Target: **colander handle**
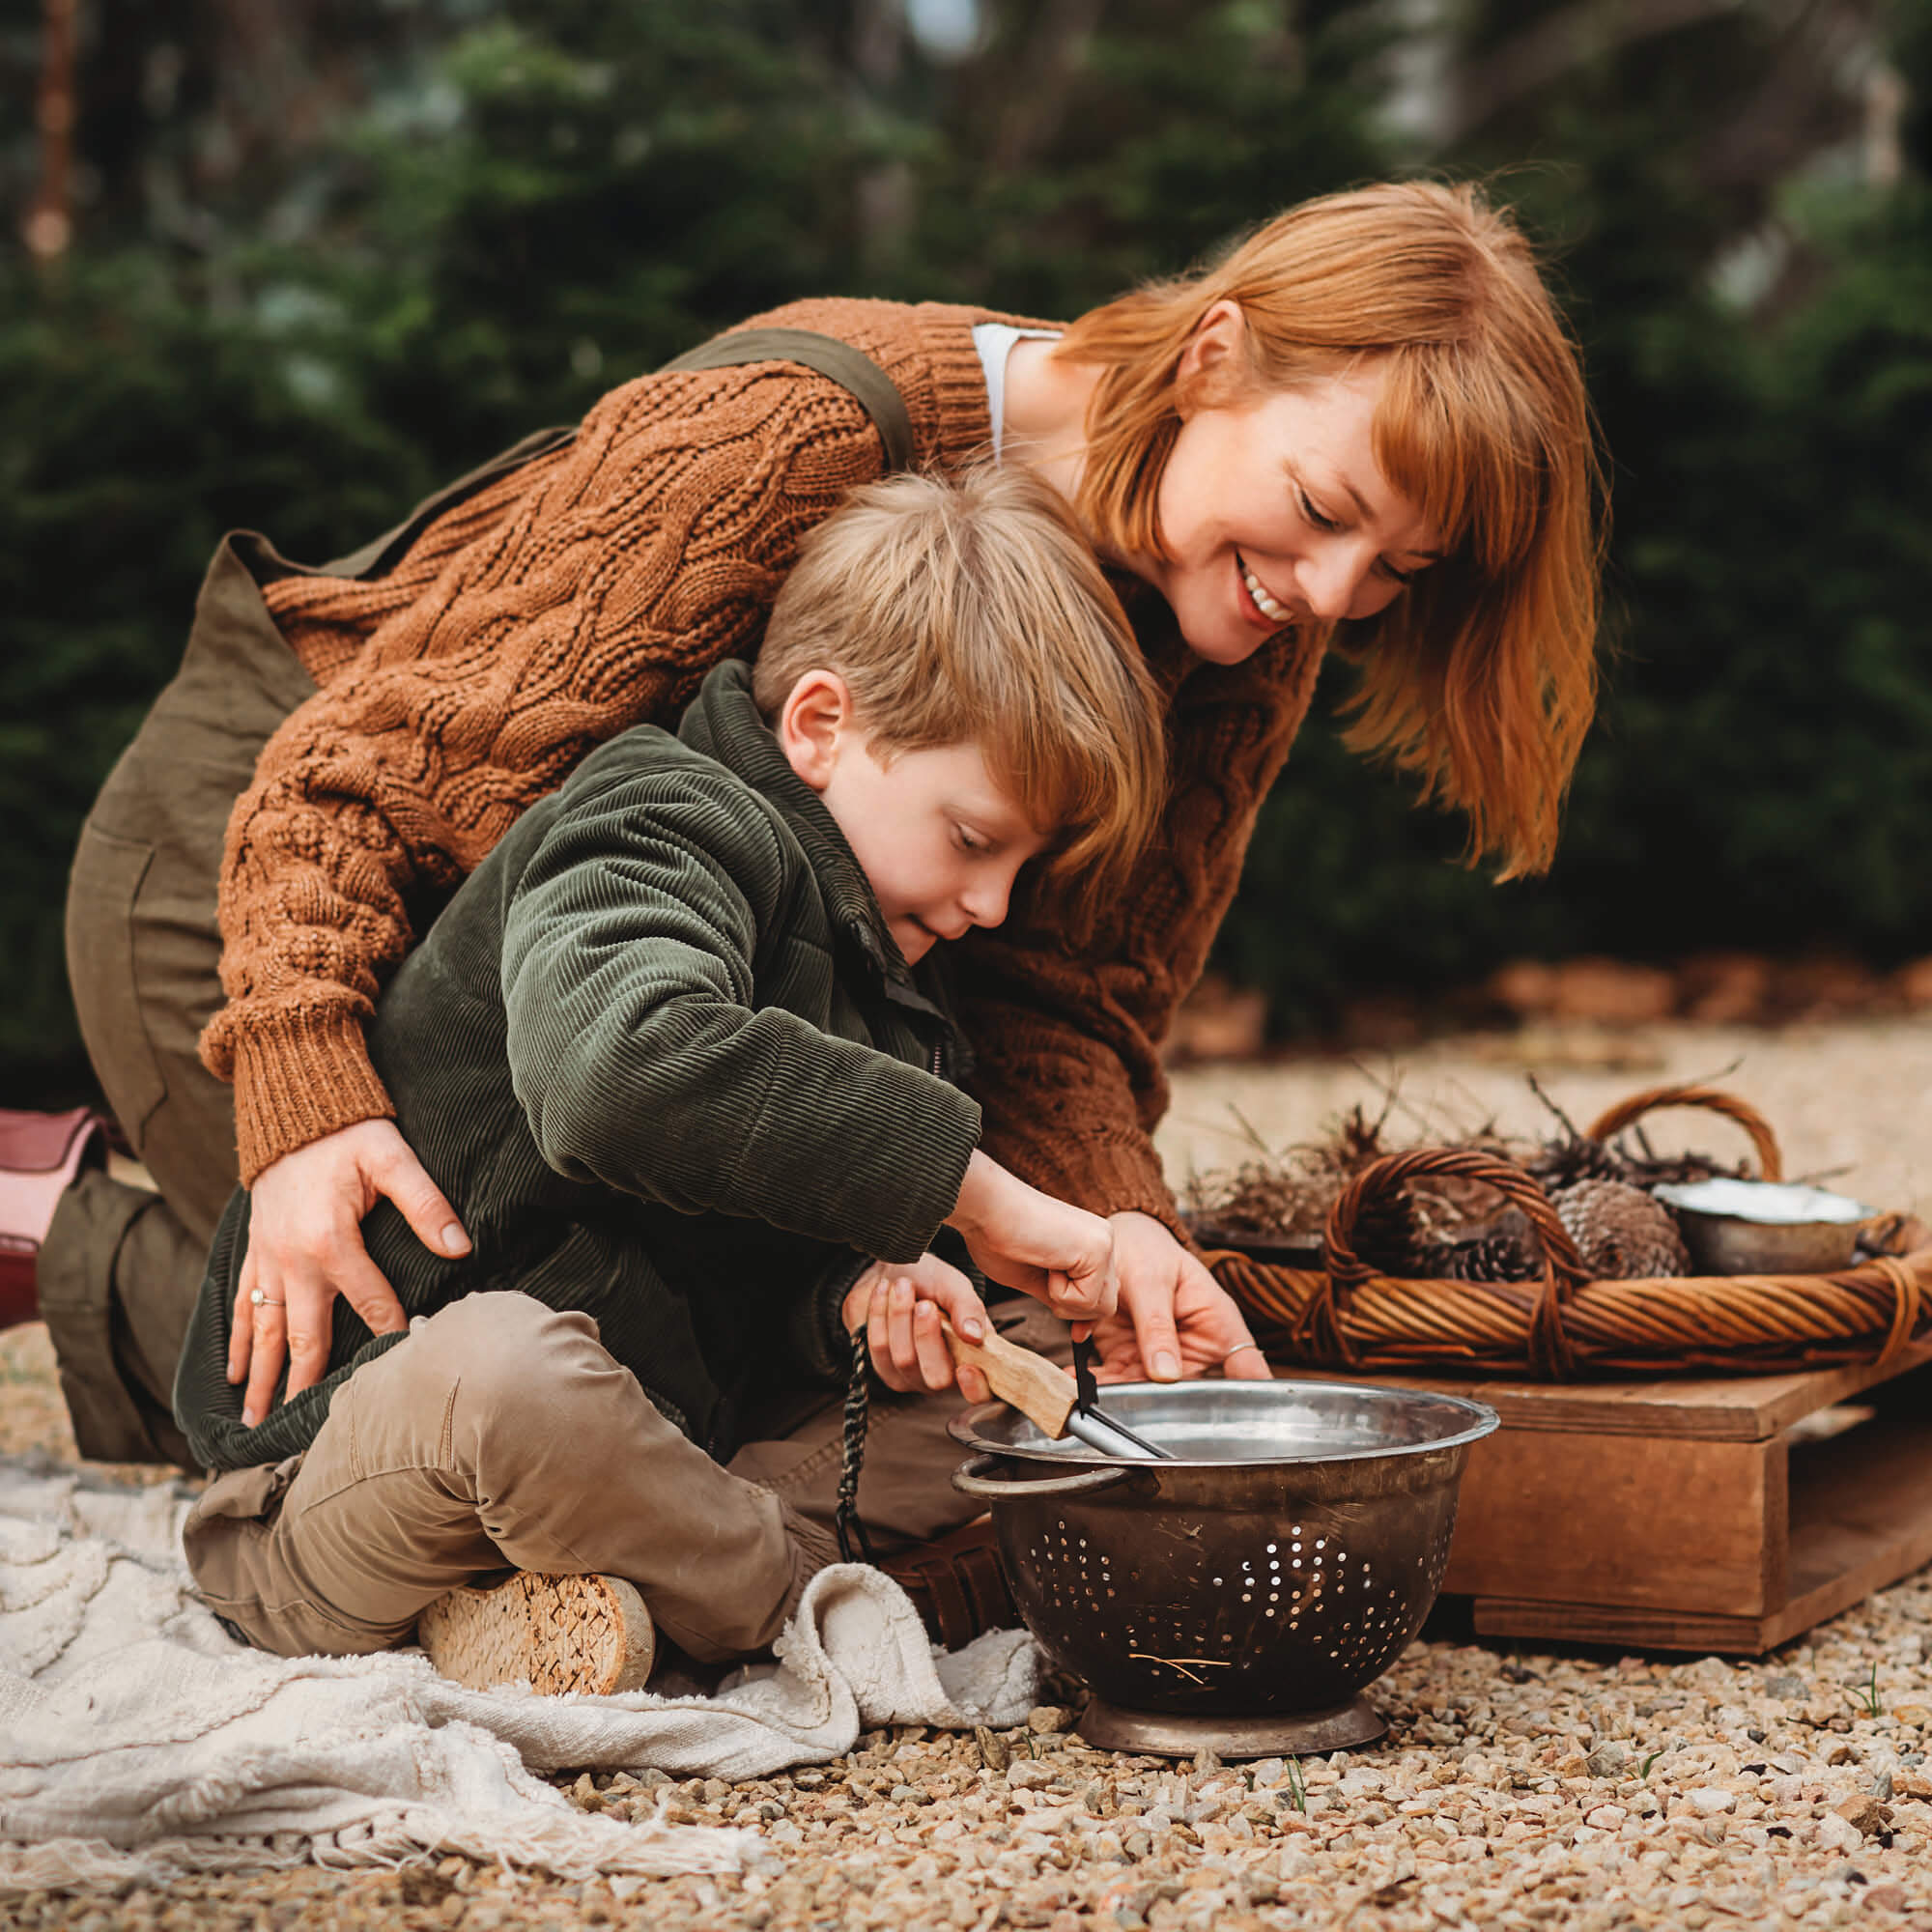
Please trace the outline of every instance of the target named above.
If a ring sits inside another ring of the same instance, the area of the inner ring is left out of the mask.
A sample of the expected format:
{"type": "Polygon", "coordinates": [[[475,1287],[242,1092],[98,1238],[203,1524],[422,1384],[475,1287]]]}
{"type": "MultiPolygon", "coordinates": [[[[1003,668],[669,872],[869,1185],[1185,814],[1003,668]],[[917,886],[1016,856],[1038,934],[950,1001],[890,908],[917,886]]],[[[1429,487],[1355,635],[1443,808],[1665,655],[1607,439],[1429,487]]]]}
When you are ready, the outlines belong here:
{"type": "Polygon", "coordinates": [[[952,1474],[952,1482],[955,1490],[973,1497],[989,1500],[1029,1497],[1065,1496],[1092,1492],[1110,1488],[1135,1473],[1137,1466],[1123,1463],[1084,1470],[1066,1476],[1032,1481],[996,1480],[984,1472],[998,1466],[999,1459],[988,1452],[973,1456],[952,1474]]]}

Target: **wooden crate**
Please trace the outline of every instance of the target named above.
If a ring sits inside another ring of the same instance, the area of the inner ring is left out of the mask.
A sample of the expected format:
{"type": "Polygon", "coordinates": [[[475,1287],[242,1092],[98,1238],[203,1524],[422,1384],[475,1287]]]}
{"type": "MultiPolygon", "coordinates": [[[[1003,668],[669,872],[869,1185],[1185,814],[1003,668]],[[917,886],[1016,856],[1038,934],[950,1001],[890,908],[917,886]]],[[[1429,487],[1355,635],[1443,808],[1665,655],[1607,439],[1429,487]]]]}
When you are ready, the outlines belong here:
{"type": "Polygon", "coordinates": [[[1932,1560],[1932,1340],[1917,1344],[1882,1374],[1866,1366],[1746,1378],[1563,1385],[1374,1376],[1373,1379],[1472,1395],[1495,1407],[1504,1426],[1471,1452],[1443,1591],[1472,1597],[1477,1634],[1700,1652],[1763,1653],[1932,1560]]]}

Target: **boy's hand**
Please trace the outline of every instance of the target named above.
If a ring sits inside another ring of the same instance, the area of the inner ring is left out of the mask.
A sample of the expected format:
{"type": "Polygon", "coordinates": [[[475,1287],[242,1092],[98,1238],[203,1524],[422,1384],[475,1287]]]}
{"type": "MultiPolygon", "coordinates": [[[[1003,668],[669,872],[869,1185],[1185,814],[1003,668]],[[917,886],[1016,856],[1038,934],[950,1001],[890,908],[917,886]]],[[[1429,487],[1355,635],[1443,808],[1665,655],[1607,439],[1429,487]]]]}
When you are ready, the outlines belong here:
{"type": "Polygon", "coordinates": [[[1118,1299],[1113,1233],[1106,1220],[1035,1189],[978,1151],[973,1153],[951,1222],[964,1236],[977,1265],[991,1279],[1043,1300],[1062,1320],[1089,1323],[1115,1311],[1118,1299]]]}
{"type": "Polygon", "coordinates": [[[886,1386],[902,1393],[942,1390],[956,1383],[964,1400],[975,1404],[991,1400],[991,1392],[979,1369],[955,1365],[942,1331],[942,1317],[966,1340],[982,1341],[992,1329],[985,1309],[965,1274],[929,1253],[909,1266],[875,1262],[848,1293],[841,1311],[848,1333],[866,1327],[874,1369],[886,1386]]]}

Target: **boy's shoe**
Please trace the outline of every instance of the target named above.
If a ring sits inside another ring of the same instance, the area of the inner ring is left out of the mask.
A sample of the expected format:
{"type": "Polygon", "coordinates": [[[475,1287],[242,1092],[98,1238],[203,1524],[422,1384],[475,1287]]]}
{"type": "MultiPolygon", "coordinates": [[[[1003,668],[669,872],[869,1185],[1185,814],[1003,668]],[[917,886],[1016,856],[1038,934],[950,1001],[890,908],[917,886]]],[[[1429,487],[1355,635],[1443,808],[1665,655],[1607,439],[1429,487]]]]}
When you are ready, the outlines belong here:
{"type": "Polygon", "coordinates": [[[607,1694],[644,1688],[657,1650],[653,1621],[640,1596],[631,1583],[606,1575],[565,1576],[520,1572],[497,1586],[453,1590],[428,1606],[418,1620],[417,1639],[440,1674],[476,1690],[526,1681],[540,1694],[607,1694]]]}
{"type": "Polygon", "coordinates": [[[37,1318],[37,1265],[39,1253],[61,1195],[86,1162],[101,1163],[105,1156],[102,1117],[83,1106],[59,1115],[0,1109],[0,1329],[37,1318]]]}

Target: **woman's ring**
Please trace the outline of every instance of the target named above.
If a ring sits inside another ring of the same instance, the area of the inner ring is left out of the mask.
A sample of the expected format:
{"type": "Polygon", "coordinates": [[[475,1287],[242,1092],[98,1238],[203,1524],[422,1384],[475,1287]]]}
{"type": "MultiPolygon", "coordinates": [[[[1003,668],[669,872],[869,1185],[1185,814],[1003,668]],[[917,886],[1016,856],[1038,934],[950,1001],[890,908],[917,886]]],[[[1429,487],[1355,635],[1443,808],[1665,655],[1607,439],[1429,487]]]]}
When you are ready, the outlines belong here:
{"type": "Polygon", "coordinates": [[[269,1306],[282,1307],[284,1303],[280,1300],[268,1295],[265,1291],[258,1288],[251,1291],[249,1299],[255,1307],[269,1306]]]}
{"type": "Polygon", "coordinates": [[[1251,1340],[1237,1345],[1227,1352],[1223,1359],[1224,1363],[1236,1354],[1247,1350],[1253,1350],[1260,1351],[1262,1346],[1251,1340]]]}

